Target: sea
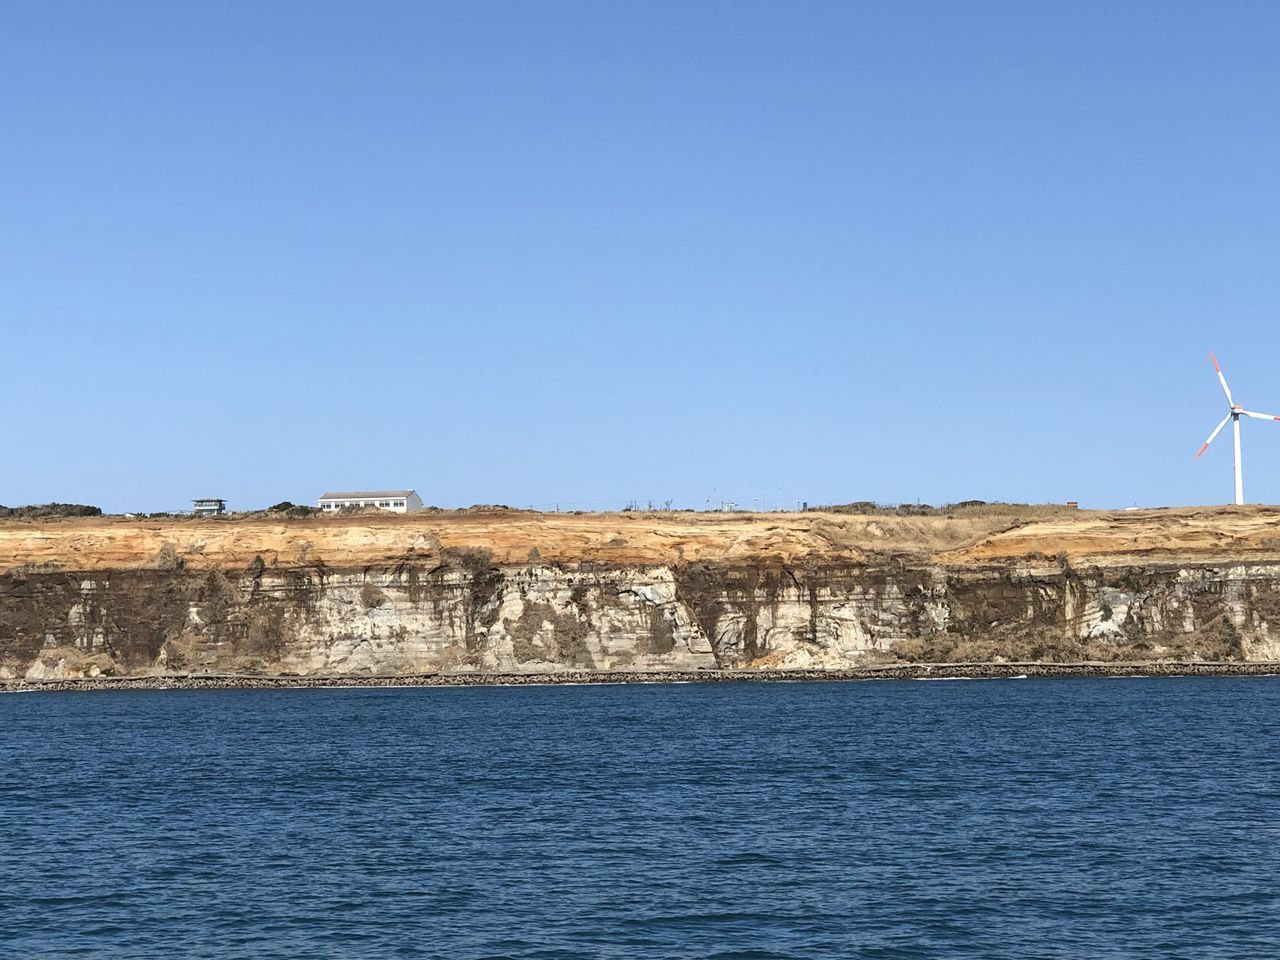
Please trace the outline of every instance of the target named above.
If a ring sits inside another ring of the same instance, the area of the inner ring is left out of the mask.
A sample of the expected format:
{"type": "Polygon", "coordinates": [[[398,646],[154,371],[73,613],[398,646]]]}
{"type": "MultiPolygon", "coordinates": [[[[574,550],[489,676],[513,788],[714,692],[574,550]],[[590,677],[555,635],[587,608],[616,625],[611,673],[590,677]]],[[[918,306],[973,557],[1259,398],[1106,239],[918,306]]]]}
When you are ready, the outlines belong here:
{"type": "Polygon", "coordinates": [[[12,958],[923,958],[1280,958],[1280,678],[1163,678],[352,689],[45,693],[0,695],[0,957],[12,958]]]}

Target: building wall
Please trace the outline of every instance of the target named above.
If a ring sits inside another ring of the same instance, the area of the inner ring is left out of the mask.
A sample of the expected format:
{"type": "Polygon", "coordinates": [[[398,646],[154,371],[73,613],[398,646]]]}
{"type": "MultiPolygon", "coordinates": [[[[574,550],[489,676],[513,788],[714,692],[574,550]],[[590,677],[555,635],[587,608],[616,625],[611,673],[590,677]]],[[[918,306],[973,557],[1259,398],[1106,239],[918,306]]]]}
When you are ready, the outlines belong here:
{"type": "Polygon", "coordinates": [[[332,512],[344,506],[375,506],[388,512],[405,513],[421,509],[423,505],[421,498],[415,494],[411,494],[408,498],[354,499],[331,500],[321,499],[318,503],[319,507],[323,510],[332,512]]]}

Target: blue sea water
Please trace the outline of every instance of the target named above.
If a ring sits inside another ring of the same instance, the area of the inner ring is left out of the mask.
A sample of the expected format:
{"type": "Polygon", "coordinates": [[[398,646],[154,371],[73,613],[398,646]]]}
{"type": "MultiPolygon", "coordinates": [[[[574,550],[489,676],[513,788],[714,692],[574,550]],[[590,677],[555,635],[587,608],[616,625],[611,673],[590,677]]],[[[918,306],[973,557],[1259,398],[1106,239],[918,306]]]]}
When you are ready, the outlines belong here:
{"type": "Polygon", "coordinates": [[[1280,957],[1280,680],[1262,679],[1058,680],[41,694],[0,696],[0,957],[929,958],[1280,957]]]}

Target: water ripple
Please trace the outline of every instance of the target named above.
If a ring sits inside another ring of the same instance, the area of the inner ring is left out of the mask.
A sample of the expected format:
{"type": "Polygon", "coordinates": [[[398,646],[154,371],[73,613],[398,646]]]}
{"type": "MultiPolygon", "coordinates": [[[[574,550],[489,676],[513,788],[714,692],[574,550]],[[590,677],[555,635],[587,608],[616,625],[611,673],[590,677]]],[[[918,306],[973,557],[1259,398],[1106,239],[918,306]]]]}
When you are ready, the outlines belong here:
{"type": "Polygon", "coordinates": [[[1143,956],[1280,957],[1280,884],[1280,679],[957,683],[793,684],[61,694],[0,698],[0,954],[7,957],[624,958],[1114,958],[1143,956]]]}

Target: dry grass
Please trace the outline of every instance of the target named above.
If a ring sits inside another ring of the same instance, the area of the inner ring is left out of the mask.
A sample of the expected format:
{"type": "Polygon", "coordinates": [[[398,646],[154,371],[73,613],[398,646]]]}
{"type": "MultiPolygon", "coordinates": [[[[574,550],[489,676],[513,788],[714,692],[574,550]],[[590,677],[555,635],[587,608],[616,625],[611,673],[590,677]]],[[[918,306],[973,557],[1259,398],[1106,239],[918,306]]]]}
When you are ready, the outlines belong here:
{"type": "Polygon", "coordinates": [[[1063,555],[1072,562],[1123,563],[1280,558],[1280,509],[1263,507],[1160,510],[1129,512],[1078,511],[1056,506],[981,505],[928,516],[904,516],[888,513],[647,513],[547,514],[525,511],[427,512],[405,515],[383,513],[287,520],[265,518],[182,520],[103,518],[0,521],[0,572],[22,568],[79,571],[147,567],[162,557],[187,569],[245,569],[260,557],[266,567],[321,563],[336,567],[394,564],[408,558],[485,556],[498,565],[538,563],[595,563],[613,566],[711,562],[734,563],[864,563],[899,557],[958,565],[1063,555]]]}
{"type": "Polygon", "coordinates": [[[965,501],[939,507],[923,504],[882,505],[864,502],[810,508],[811,512],[883,517],[939,517],[953,519],[1008,519],[1014,522],[1023,522],[1034,519],[1076,515],[1081,512],[1078,508],[1056,503],[1026,504],[998,502],[965,501]]]}

